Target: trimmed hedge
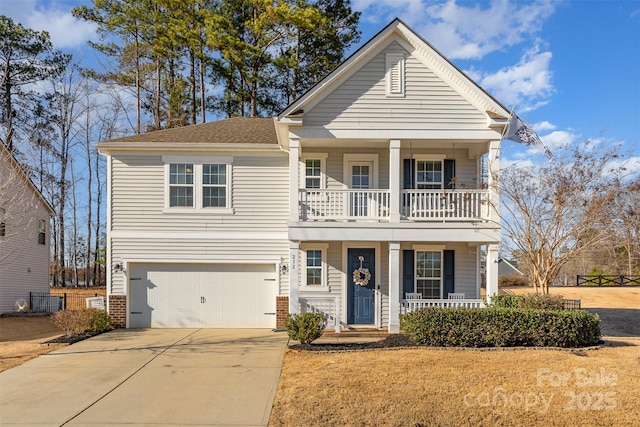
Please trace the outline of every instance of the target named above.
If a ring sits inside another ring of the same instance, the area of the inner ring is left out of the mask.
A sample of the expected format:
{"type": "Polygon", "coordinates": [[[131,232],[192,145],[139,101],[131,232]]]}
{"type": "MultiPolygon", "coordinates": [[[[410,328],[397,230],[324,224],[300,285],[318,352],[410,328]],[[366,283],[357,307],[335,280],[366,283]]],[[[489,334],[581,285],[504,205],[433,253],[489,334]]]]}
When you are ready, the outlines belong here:
{"type": "Polygon", "coordinates": [[[514,308],[531,309],[550,310],[563,310],[563,301],[564,299],[562,295],[536,294],[510,295],[511,294],[497,294],[492,297],[490,305],[491,307],[514,308]]]}
{"type": "Polygon", "coordinates": [[[543,310],[499,308],[491,307],[480,309],[452,308],[423,308],[401,316],[401,327],[416,345],[472,347],[502,347],[525,346],[574,348],[595,345],[600,341],[601,335],[598,315],[580,310],[543,310]]]}

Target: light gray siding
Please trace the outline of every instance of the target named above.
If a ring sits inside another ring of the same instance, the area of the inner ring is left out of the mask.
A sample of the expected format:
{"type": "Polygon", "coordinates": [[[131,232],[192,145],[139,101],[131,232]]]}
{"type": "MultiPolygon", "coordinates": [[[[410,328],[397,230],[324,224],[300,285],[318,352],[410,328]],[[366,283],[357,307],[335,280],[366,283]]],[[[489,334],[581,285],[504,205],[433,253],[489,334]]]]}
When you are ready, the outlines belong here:
{"type": "Polygon", "coordinates": [[[422,63],[417,56],[405,50],[400,44],[393,42],[380,53],[362,67],[350,78],[335,89],[309,111],[305,111],[304,126],[324,126],[328,128],[357,128],[418,129],[458,129],[486,128],[486,121],[483,112],[479,111],[457,92],[422,63]],[[385,56],[387,52],[404,54],[405,60],[406,93],[403,98],[386,97],[385,68],[385,56]]]}
{"type": "MultiPolygon", "coordinates": [[[[288,214],[288,158],[283,154],[278,155],[257,153],[233,156],[232,179],[232,203],[233,213],[223,214],[196,209],[192,212],[173,212],[165,207],[165,168],[161,154],[120,154],[112,156],[111,241],[112,264],[119,262],[181,262],[214,263],[274,263],[288,259],[287,224],[288,214]]],[[[125,274],[112,273],[111,294],[126,294],[125,274]]],[[[288,293],[288,276],[283,276],[280,281],[282,294],[288,293]]]]}
{"type": "Polygon", "coordinates": [[[4,153],[0,153],[0,208],[5,209],[5,214],[0,219],[5,225],[5,236],[0,236],[0,313],[14,311],[14,305],[19,298],[29,301],[29,292],[49,292],[50,235],[49,224],[50,215],[44,204],[22,174],[16,170],[4,153]],[[45,226],[45,244],[39,244],[39,223],[43,219],[45,226]]]}

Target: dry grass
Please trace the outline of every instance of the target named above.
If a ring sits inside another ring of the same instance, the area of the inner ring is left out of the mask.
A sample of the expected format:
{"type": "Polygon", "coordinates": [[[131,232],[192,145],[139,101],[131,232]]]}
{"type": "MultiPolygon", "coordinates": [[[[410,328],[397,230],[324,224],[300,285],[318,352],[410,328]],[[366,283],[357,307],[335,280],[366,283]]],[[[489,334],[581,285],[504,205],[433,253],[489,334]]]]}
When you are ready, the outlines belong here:
{"type": "Polygon", "coordinates": [[[590,307],[601,314],[604,330],[609,332],[610,347],[587,351],[536,350],[507,350],[483,351],[448,349],[413,349],[324,354],[287,351],[269,425],[341,425],[440,426],[465,425],[624,426],[640,425],[637,389],[640,375],[640,288],[589,289],[563,288],[559,292],[567,298],[582,299],[583,307],[590,307]]]}
{"type": "MultiPolygon", "coordinates": [[[[44,344],[45,342],[62,335],[62,331],[53,324],[49,316],[35,317],[0,317],[0,372],[12,368],[41,355],[62,347],[67,344],[44,344]]],[[[53,288],[49,290],[52,295],[60,295],[65,293],[79,297],[77,299],[69,298],[68,309],[79,309],[87,307],[83,297],[92,297],[96,294],[104,296],[107,288],[53,288]],[[73,307],[73,301],[78,302],[73,307]]]]}
{"type": "Polygon", "coordinates": [[[49,316],[42,317],[4,317],[0,318],[0,372],[21,364],[29,360],[52,351],[65,345],[66,344],[43,344],[44,342],[62,335],[61,331],[53,325],[49,316]]]}

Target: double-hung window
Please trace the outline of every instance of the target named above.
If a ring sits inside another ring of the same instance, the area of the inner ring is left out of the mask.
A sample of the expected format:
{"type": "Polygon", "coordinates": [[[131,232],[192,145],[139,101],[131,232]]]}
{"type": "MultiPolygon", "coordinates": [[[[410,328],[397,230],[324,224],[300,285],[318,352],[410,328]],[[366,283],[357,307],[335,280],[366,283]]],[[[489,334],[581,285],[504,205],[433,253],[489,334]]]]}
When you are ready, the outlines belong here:
{"type": "Polygon", "coordinates": [[[194,207],[194,165],[186,163],[171,163],[169,166],[169,207],[194,207]]]}
{"type": "Polygon", "coordinates": [[[443,189],[443,172],[442,161],[438,160],[416,160],[416,189],[443,189]]]}
{"type": "Polygon", "coordinates": [[[301,160],[302,164],[302,175],[301,177],[303,180],[302,184],[304,189],[311,190],[317,190],[324,189],[326,184],[326,176],[325,169],[326,165],[327,153],[309,153],[301,160]]]}
{"type": "Polygon", "coordinates": [[[166,211],[176,212],[180,211],[203,210],[214,213],[232,213],[231,206],[231,177],[233,158],[229,157],[205,157],[197,158],[186,156],[164,156],[163,160],[165,164],[167,177],[166,211]]]}
{"type": "Polygon", "coordinates": [[[301,249],[304,255],[303,264],[305,269],[303,278],[304,286],[311,287],[327,287],[327,273],[326,256],[328,245],[326,244],[310,244],[308,245],[304,245],[301,249]]]}
{"type": "Polygon", "coordinates": [[[432,299],[437,299],[441,298],[442,278],[442,252],[438,251],[429,251],[415,250],[415,268],[416,292],[421,293],[423,298],[432,299]]]}
{"type": "Polygon", "coordinates": [[[45,220],[39,220],[38,223],[38,243],[44,245],[46,244],[46,224],[45,220]]]}
{"type": "Polygon", "coordinates": [[[202,164],[202,170],[203,207],[226,207],[227,199],[226,195],[227,185],[227,165],[223,164],[202,164]]]}

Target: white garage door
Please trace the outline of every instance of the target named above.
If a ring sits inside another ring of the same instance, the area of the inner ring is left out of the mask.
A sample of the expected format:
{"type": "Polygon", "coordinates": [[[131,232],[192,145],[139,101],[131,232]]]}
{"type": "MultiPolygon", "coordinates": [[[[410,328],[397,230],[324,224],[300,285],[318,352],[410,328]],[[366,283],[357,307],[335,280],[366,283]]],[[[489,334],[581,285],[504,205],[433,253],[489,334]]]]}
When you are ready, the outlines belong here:
{"type": "Polygon", "coordinates": [[[132,264],[129,269],[130,297],[130,327],[175,328],[196,328],[200,327],[223,328],[275,328],[275,298],[277,294],[277,286],[274,265],[186,264],[132,264]]]}

